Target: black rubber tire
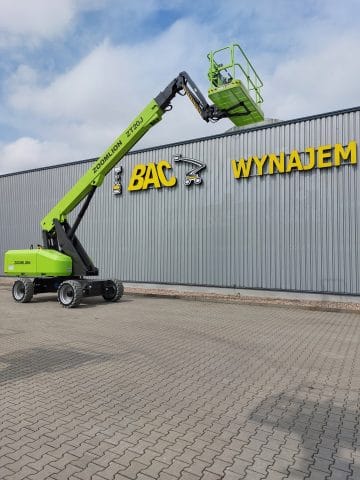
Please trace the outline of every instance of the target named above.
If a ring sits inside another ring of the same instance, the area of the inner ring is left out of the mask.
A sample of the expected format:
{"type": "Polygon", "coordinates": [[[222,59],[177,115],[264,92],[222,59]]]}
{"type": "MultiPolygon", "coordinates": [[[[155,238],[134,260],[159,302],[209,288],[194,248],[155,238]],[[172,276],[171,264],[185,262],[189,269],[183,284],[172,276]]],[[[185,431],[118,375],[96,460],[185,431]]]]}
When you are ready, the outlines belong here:
{"type": "Polygon", "coordinates": [[[124,292],[124,288],[122,282],[116,279],[111,279],[104,282],[104,288],[106,289],[102,295],[105,301],[117,302],[122,296],[124,292]]]}
{"type": "Polygon", "coordinates": [[[83,295],[83,291],[81,283],[75,280],[69,280],[62,282],[58,288],[57,293],[57,297],[60,304],[65,308],[73,308],[79,305],[82,299],[83,295]]]}
{"type": "Polygon", "coordinates": [[[32,279],[28,278],[21,278],[16,280],[12,288],[12,295],[15,301],[21,303],[26,303],[30,302],[34,294],[34,284],[32,279]]]}

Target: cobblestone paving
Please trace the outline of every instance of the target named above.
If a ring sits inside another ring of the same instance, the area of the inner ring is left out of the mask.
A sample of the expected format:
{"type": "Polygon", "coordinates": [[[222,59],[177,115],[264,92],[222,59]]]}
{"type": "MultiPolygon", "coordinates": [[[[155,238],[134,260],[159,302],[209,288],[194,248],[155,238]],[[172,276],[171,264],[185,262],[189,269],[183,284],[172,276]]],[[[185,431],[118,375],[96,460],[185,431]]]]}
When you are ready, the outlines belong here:
{"type": "Polygon", "coordinates": [[[359,314],[319,312],[296,309],[187,301],[155,298],[125,297],[119,305],[90,301],[79,309],[65,310],[50,296],[43,297],[28,305],[17,305],[10,299],[9,288],[0,288],[0,479],[105,480],[244,479],[253,480],[308,479],[360,480],[359,396],[360,392],[360,318],[359,314]]]}

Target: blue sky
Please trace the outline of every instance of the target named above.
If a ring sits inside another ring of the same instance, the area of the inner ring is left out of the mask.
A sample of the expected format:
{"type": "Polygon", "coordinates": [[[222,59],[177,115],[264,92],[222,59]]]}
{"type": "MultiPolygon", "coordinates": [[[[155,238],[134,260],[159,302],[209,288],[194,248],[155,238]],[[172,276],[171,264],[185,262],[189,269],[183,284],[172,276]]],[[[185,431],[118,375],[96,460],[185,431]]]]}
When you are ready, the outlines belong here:
{"type": "MultiPolygon", "coordinates": [[[[360,105],[359,94],[360,58],[358,54],[360,39],[358,24],[360,4],[357,0],[310,0],[296,1],[274,0],[226,0],[220,1],[206,0],[140,0],[136,2],[114,0],[1,0],[0,35],[0,174],[19,170],[95,157],[99,155],[150,100],[180,71],[186,69],[206,94],[207,52],[236,41],[242,45],[265,83],[263,108],[267,117],[286,119],[360,105]]],[[[174,110],[144,138],[139,147],[157,145],[222,132],[232,127],[228,119],[213,125],[206,125],[186,101],[181,98],[174,101],[174,110]]]]}

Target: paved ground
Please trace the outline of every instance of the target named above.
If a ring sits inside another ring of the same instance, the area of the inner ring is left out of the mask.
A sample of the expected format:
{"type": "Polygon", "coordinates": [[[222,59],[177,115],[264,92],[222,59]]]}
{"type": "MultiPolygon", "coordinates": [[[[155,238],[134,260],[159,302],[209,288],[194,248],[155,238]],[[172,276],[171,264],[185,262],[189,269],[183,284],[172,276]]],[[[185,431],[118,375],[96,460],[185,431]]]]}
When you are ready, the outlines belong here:
{"type": "Polygon", "coordinates": [[[359,397],[360,393],[360,314],[320,312],[297,309],[124,296],[122,303],[113,305],[91,300],[79,309],[69,311],[61,308],[53,297],[45,296],[28,305],[14,304],[7,287],[0,286],[0,479],[67,479],[78,480],[131,479],[146,480],[249,479],[360,479],[359,397]]]}

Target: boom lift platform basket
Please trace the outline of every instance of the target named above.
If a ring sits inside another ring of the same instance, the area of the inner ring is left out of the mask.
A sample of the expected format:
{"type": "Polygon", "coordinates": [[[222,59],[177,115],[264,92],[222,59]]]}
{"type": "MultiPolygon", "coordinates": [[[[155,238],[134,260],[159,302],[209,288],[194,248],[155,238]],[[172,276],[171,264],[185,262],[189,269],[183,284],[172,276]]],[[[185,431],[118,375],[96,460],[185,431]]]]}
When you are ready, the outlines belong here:
{"type": "Polygon", "coordinates": [[[237,44],[231,45],[209,53],[208,57],[210,64],[208,75],[210,86],[208,93],[209,97],[219,109],[228,112],[229,119],[237,126],[242,126],[264,120],[264,115],[259,105],[263,102],[261,91],[263,83],[241,47],[237,44]]]}

